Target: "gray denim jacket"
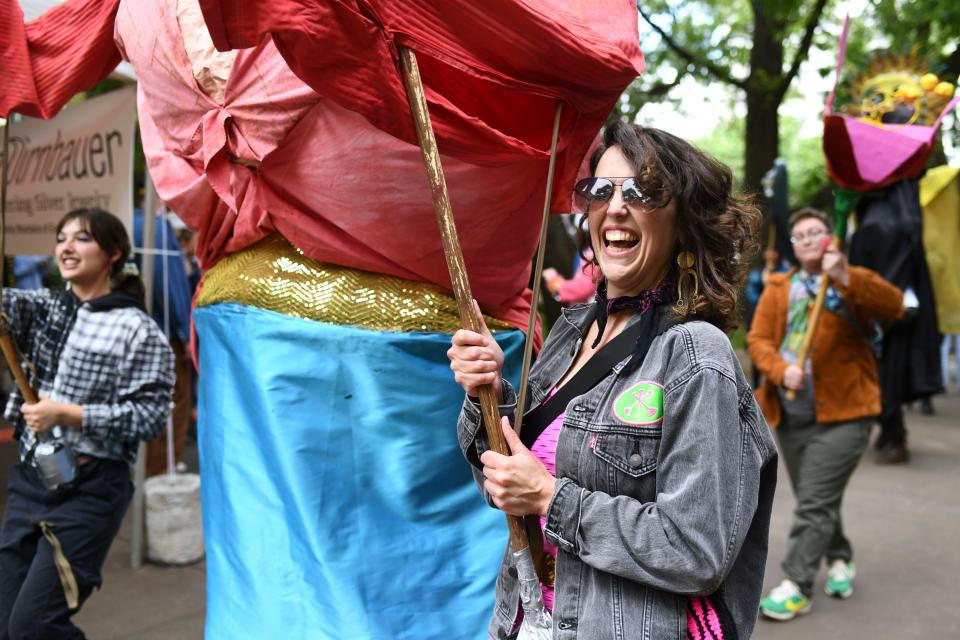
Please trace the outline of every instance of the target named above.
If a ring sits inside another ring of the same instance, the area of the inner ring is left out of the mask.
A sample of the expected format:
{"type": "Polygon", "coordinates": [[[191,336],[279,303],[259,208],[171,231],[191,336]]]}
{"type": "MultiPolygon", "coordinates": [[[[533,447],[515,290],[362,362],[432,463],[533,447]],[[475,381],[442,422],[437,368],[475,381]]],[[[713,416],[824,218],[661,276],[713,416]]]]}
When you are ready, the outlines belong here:
{"type": "MultiPolygon", "coordinates": [[[[727,630],[727,637],[749,638],[756,620],[766,559],[769,522],[776,479],[776,447],[727,337],[712,325],[697,321],[677,324],[661,306],[657,320],[658,332],[642,365],[623,375],[629,355],[590,391],[569,401],[556,453],[557,488],[547,512],[546,536],[558,549],[553,633],[555,640],[685,639],[688,595],[707,595],[727,630]]],[[[593,317],[593,303],[568,309],[556,323],[530,374],[530,406],[535,408],[571,366],[593,317]]],[[[518,584],[507,553],[498,575],[495,610],[488,630],[493,638],[508,639],[518,608],[518,584]]],[[[478,405],[468,398],[458,420],[459,443],[469,461],[487,448],[478,405]]],[[[512,388],[504,381],[504,415],[511,415],[517,400],[512,388]]],[[[481,471],[474,466],[474,477],[483,492],[481,471]]]]}

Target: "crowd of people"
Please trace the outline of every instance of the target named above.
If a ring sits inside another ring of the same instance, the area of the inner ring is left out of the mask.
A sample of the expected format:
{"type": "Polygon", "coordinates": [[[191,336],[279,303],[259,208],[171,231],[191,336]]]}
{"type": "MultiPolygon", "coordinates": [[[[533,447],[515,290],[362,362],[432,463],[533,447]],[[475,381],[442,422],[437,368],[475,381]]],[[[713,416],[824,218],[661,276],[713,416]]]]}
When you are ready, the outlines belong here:
{"type": "MultiPolygon", "coordinates": [[[[523,433],[512,430],[518,399],[501,344],[477,306],[478,330],[453,333],[447,355],[454,378],[466,394],[456,424],[457,441],[482,498],[492,507],[525,520],[533,536],[539,587],[556,632],[574,629],[585,638],[642,637],[749,638],[759,615],[782,622],[811,611],[817,573],[826,565],[825,595],[843,600],[853,595],[856,567],[841,515],[844,492],[880,421],[878,461],[897,464],[909,461],[899,395],[890,398],[884,379],[897,375],[889,361],[898,344],[891,338],[908,333],[915,295],[865,266],[852,264],[837,242],[831,219],[822,210],[801,207],[788,220],[794,265],[768,247],[763,270],[747,281],[757,249],[761,214],[757,200],[735,193],[731,170],[684,140],[655,128],[615,121],[607,126],[589,160],[590,175],[575,183],[577,263],[545,268],[542,285],[565,308],[551,328],[524,385],[530,393],[523,433]],[[778,459],[784,462],[795,500],[779,585],[762,594],[778,459]],[[477,395],[488,384],[499,402],[509,455],[492,451],[477,395]],[[746,340],[755,375],[750,381],[727,335],[739,325],[744,288],[755,304],[746,340]]],[[[19,446],[20,462],[11,471],[0,539],[0,639],[85,637],[70,619],[100,583],[104,560],[132,498],[131,471],[140,441],[147,441],[147,474],[174,473],[196,418],[195,368],[190,346],[195,294],[200,281],[193,231],[154,216],[156,266],[149,306],[138,270],[147,223],[141,211],[134,218],[133,243],[120,219],[100,209],[71,210],[58,224],[53,262],[42,256],[18,257],[2,302],[11,337],[29,365],[26,380],[38,398],[12,387],[5,412],[19,446]]],[[[524,624],[521,583],[508,546],[497,575],[494,610],[487,630],[491,638],[514,638],[524,624]]]]}
{"type": "MultiPolygon", "coordinates": [[[[558,628],[581,628],[585,637],[620,637],[628,629],[644,629],[648,637],[666,637],[683,628],[687,638],[750,637],[758,613],[781,622],[810,611],[817,572],[827,565],[826,595],[843,599],[852,596],[856,571],[840,513],[845,487],[871,439],[883,403],[873,333],[877,326],[892,326],[908,312],[902,291],[868,268],[852,265],[832,239],[832,221],[819,209],[799,208],[788,221],[797,265],[766,273],[746,342],[762,383],[750,384],[725,333],[739,324],[739,299],[757,243],[760,214],[755,201],[735,194],[729,169],[671,133],[614,122],[590,160],[591,176],[576,183],[573,195],[579,209],[579,275],[566,280],[555,270],[544,271],[544,288],[568,306],[551,330],[527,379],[535,433],[515,434],[511,426],[518,395],[504,372],[504,353],[479,312],[480,332],[456,331],[448,353],[453,376],[467,394],[457,424],[459,442],[482,495],[491,506],[536,523],[543,598],[558,628]],[[761,592],[779,450],[796,500],[780,582],[765,598],[761,592]],[[490,452],[476,395],[482,385],[491,385],[500,403],[511,456],[490,452]],[[807,337],[820,284],[825,286],[824,308],[811,338],[807,337]]],[[[70,619],[101,581],[100,570],[131,498],[130,470],[140,440],[149,440],[149,473],[170,472],[163,432],[172,402],[175,450],[182,453],[193,407],[193,366],[189,353],[190,303],[198,274],[188,230],[163,229],[167,219],[156,217],[159,254],[153,319],[145,313],[144,290],[124,225],[110,213],[94,209],[69,212],[58,225],[54,265],[66,288],[4,288],[3,305],[15,343],[32,364],[28,377],[40,400],[31,403],[13,388],[4,415],[15,426],[21,461],[11,472],[0,544],[0,638],[83,638],[70,619]],[[58,476],[48,461],[62,455],[58,476]]],[[[517,576],[507,552],[499,572],[490,637],[513,637],[523,622],[517,576]]],[[[46,261],[32,260],[35,276],[46,274],[46,261]]],[[[142,215],[135,226],[137,243],[143,242],[142,215]]]]}
{"type": "MultiPolygon", "coordinates": [[[[139,141],[156,193],[198,235],[146,210],[125,223],[100,208],[69,211],[56,227],[54,258],[19,256],[1,297],[12,368],[26,367],[5,406],[19,458],[10,473],[0,538],[0,640],[86,637],[72,619],[101,582],[104,562],[132,497],[131,465],[175,479],[192,432],[202,484],[208,638],[529,638],[534,624],[555,639],[654,638],[750,638],[760,617],[784,622],[811,611],[819,570],[826,564],[825,595],[843,600],[855,594],[856,565],[840,511],[851,476],[872,441],[879,462],[905,465],[911,459],[902,406],[942,390],[932,292],[922,249],[917,174],[924,160],[919,133],[888,145],[889,153],[910,149],[906,173],[887,180],[888,157],[854,148],[847,126],[824,127],[827,172],[850,203],[857,191],[857,230],[847,251],[844,226],[814,207],[790,210],[784,187],[775,206],[738,192],[731,170],[690,143],[657,128],[608,119],[609,109],[650,60],[640,51],[635,4],[594,0],[589,12],[516,1],[476,15],[457,2],[309,3],[288,0],[66,1],[27,25],[13,0],[0,0],[0,46],[7,62],[0,112],[49,118],[125,60],[136,74],[139,141]],[[779,461],[796,499],[777,586],[763,594],[779,461]],[[546,212],[575,203],[575,215],[544,230],[570,246],[541,275],[529,276],[540,184],[547,175],[546,212]],[[437,212],[454,204],[461,240],[443,223],[444,251],[436,240],[424,176],[425,158],[437,212]],[[762,209],[785,231],[758,262],[762,209]],[[543,331],[522,331],[538,314],[528,284],[550,294],[543,331]],[[729,337],[746,314],[751,376],[729,337]],[[467,288],[476,299],[475,331],[461,329],[467,288]],[[539,348],[532,369],[520,363],[525,340],[539,348]],[[465,287],[453,249],[459,246],[471,285],[465,287]],[[146,288],[137,264],[154,266],[146,288]],[[882,156],[870,173],[855,165],[882,156]],[[528,540],[531,563],[517,543],[528,540]]],[[[933,137],[950,85],[927,73],[918,83],[862,97],[857,131],[896,135],[922,114],[933,137]]],[[[785,159],[776,159],[770,185],[786,182],[785,159]]]]}

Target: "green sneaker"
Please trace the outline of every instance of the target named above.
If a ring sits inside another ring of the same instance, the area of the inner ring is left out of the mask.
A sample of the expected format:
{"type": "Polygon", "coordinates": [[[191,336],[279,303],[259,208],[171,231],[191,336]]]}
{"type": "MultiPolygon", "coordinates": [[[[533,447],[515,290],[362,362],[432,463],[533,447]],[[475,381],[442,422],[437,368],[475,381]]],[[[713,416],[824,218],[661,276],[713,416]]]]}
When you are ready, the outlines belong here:
{"type": "Polygon", "coordinates": [[[775,620],[788,621],[799,615],[808,613],[812,607],[811,599],[802,594],[796,583],[788,579],[784,579],[781,584],[771,590],[768,596],[760,602],[760,611],[764,616],[775,620]]]}
{"type": "Polygon", "coordinates": [[[826,595],[836,598],[845,599],[850,597],[853,592],[853,581],[855,577],[855,567],[853,563],[847,563],[842,560],[834,560],[830,565],[827,576],[827,581],[824,588],[826,595]]]}

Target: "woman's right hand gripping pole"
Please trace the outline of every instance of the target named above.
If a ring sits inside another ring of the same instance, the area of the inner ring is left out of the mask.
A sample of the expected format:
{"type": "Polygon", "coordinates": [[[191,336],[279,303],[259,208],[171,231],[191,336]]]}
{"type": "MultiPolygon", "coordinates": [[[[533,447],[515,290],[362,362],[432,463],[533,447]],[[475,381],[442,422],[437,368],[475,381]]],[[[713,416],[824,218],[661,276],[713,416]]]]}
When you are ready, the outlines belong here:
{"type": "Polygon", "coordinates": [[[501,399],[501,373],[504,360],[503,352],[486,326],[478,304],[474,299],[474,312],[481,332],[479,333],[463,329],[457,331],[452,338],[452,345],[447,353],[456,382],[461,385],[469,396],[476,397],[478,388],[486,384],[491,384],[497,398],[501,399]]]}

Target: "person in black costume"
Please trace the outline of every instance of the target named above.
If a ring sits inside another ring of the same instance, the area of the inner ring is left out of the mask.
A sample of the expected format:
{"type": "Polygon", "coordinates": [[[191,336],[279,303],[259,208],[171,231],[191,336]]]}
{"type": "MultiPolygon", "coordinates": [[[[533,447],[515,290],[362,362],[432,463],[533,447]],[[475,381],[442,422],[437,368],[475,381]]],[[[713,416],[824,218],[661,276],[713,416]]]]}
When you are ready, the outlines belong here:
{"type": "Polygon", "coordinates": [[[880,382],[882,390],[882,412],[880,418],[880,435],[875,444],[878,463],[904,463],[910,460],[902,404],[942,392],[942,378],[940,369],[938,325],[933,291],[922,243],[922,214],[919,196],[919,179],[905,179],[883,190],[867,193],[857,207],[858,227],[850,245],[850,263],[872,269],[905,292],[905,305],[908,311],[904,319],[885,329],[879,365],[880,382]]]}

